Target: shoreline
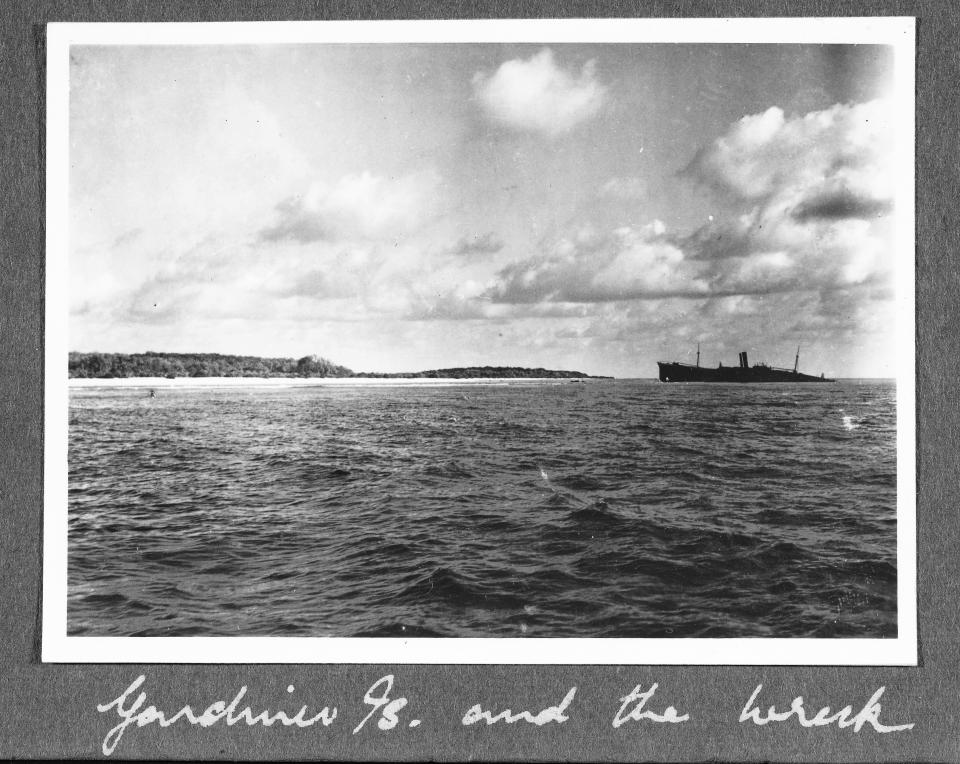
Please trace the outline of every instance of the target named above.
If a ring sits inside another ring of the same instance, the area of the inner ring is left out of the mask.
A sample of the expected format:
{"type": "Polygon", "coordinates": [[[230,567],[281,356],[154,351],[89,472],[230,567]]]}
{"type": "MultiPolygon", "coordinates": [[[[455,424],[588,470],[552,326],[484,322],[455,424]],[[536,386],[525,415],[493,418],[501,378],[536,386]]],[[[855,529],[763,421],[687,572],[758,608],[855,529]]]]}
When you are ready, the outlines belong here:
{"type": "Polygon", "coordinates": [[[166,388],[265,387],[360,386],[430,386],[526,384],[540,384],[545,383],[560,384],[609,382],[614,380],[597,378],[534,377],[431,378],[427,377],[401,378],[327,377],[306,378],[296,377],[180,377],[172,379],[161,377],[128,377],[124,378],[68,378],[69,389],[108,388],[166,388]]]}

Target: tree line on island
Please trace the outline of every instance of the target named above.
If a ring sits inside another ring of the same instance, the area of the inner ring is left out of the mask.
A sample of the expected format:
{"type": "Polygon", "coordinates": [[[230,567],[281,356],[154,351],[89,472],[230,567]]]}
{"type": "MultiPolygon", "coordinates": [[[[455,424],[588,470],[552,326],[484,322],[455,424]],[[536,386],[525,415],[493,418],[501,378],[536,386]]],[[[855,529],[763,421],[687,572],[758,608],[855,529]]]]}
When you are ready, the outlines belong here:
{"type": "Polygon", "coordinates": [[[161,377],[171,379],[184,377],[337,378],[595,378],[582,372],[520,367],[484,366],[461,367],[405,373],[356,372],[313,354],[299,358],[268,358],[208,353],[174,353],[152,352],[130,354],[93,352],[89,353],[70,352],[68,368],[70,378],[97,378],[161,377]]]}

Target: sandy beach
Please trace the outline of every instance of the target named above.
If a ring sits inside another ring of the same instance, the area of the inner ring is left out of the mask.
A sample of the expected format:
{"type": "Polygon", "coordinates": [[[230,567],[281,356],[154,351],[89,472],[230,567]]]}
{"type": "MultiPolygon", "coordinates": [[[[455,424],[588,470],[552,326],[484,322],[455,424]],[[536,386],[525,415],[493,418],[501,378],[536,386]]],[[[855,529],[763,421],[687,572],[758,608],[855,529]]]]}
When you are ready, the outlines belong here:
{"type": "Polygon", "coordinates": [[[130,377],[126,378],[69,378],[68,383],[70,389],[110,387],[115,388],[175,388],[180,389],[230,387],[262,387],[266,388],[336,386],[425,386],[492,385],[541,384],[546,383],[563,384],[604,381],[596,379],[572,378],[374,378],[348,377],[307,378],[210,377],[180,377],[172,379],[160,377],[130,377]]]}

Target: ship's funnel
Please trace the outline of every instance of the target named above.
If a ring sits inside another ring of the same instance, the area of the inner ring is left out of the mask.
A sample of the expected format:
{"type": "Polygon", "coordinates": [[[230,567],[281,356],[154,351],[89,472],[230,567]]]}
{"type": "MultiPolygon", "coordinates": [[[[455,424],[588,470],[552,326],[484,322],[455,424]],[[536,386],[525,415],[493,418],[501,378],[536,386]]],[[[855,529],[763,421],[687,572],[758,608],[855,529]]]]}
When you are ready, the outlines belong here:
{"type": "Polygon", "coordinates": [[[741,368],[748,368],[748,359],[746,350],[739,353],[740,365],[741,368]]]}

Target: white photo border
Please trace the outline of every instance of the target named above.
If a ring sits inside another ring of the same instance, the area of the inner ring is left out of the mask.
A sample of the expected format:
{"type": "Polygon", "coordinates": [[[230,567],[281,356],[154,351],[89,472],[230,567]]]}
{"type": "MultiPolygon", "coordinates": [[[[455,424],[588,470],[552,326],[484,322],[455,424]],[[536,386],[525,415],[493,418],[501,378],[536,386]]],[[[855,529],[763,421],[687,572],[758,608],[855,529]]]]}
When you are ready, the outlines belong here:
{"type": "Polygon", "coordinates": [[[915,291],[914,135],[915,19],[906,17],[858,18],[646,19],[152,23],[52,23],[47,25],[46,229],[43,596],[41,660],[54,663],[209,663],[318,664],[329,663],[599,665],[706,665],[917,666],[915,291]],[[477,43],[482,42],[539,43],[779,43],[888,45],[894,49],[893,101],[897,140],[896,252],[896,329],[891,348],[897,365],[897,637],[882,639],[838,638],[816,639],[470,638],[150,637],[91,637],[67,635],[67,580],[68,306],[69,51],[72,45],[208,45],[338,43],[477,43]]]}

